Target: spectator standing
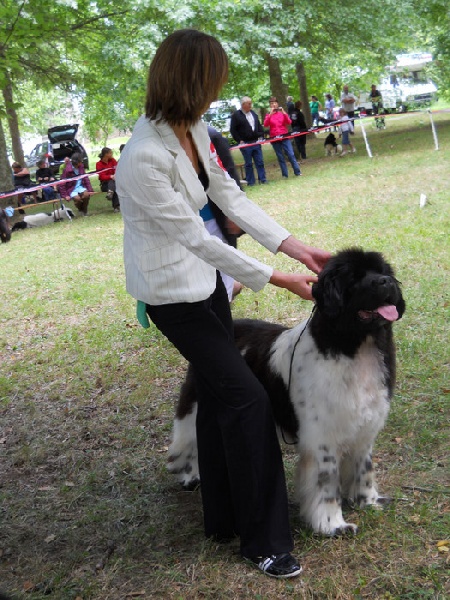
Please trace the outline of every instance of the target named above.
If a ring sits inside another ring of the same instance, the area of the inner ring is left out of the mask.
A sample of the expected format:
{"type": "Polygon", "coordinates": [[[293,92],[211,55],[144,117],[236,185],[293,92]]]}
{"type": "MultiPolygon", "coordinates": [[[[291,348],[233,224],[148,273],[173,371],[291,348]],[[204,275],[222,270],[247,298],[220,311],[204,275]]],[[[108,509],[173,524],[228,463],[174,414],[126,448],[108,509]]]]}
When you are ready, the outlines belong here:
{"type": "Polygon", "coordinates": [[[312,120],[312,124],[313,128],[314,126],[318,127],[319,125],[320,115],[319,111],[320,111],[322,107],[320,102],[319,102],[317,96],[313,95],[312,94],[310,104],[310,108],[312,120]]]}
{"type": "Polygon", "coordinates": [[[349,88],[347,84],[343,86],[343,91],[341,95],[341,107],[345,110],[347,115],[350,119],[354,119],[355,103],[357,99],[356,98],[353,93],[349,92],[349,88]]]}
{"type": "MultiPolygon", "coordinates": [[[[269,101],[270,109],[264,120],[264,127],[269,127],[269,134],[271,138],[284,137],[288,132],[288,127],[292,122],[285,110],[278,104],[277,98],[272,96],[269,101]]],[[[283,151],[285,152],[292,166],[295,176],[301,176],[300,168],[295,157],[294,151],[290,139],[281,139],[278,141],[272,141],[271,144],[276,154],[283,178],[288,178],[288,170],[283,151]]]]}
{"type": "Polygon", "coordinates": [[[353,122],[349,118],[344,108],[340,108],[339,113],[340,117],[339,117],[341,133],[342,137],[342,145],[343,149],[340,155],[340,157],[344,156],[350,152],[355,153],[357,149],[351,144],[349,136],[353,131],[353,122]]]}
{"type": "Polygon", "coordinates": [[[372,106],[373,114],[377,115],[382,108],[383,108],[382,101],[382,97],[381,93],[377,88],[375,84],[371,84],[371,90],[369,94],[369,97],[372,103],[372,106]]]}
{"type": "Polygon", "coordinates": [[[325,96],[326,100],[325,101],[325,105],[326,117],[327,121],[331,121],[335,120],[334,118],[334,114],[335,102],[331,94],[327,93],[325,96]]]}
{"type": "Polygon", "coordinates": [[[119,198],[116,192],[115,173],[117,165],[117,161],[114,159],[112,149],[105,147],[103,147],[99,155],[99,160],[96,164],[96,170],[98,173],[100,183],[101,191],[106,193],[107,199],[112,201],[112,206],[115,212],[120,212],[120,205],[119,198]]]}
{"type": "Polygon", "coordinates": [[[295,107],[294,101],[292,96],[287,96],[287,111],[289,116],[290,116],[295,107]]]}
{"type": "Polygon", "coordinates": [[[306,141],[308,128],[307,127],[305,117],[302,111],[302,102],[300,101],[295,102],[294,108],[290,115],[292,123],[292,133],[298,133],[302,131],[303,135],[298,135],[293,138],[299,153],[301,159],[306,159],[306,141]]]}
{"type": "Polygon", "coordinates": [[[88,176],[80,177],[85,174],[85,170],[81,153],[74,153],[66,164],[61,177],[63,181],[60,186],[60,191],[61,197],[68,201],[73,200],[76,207],[83,216],[87,216],[88,208],[90,197],[94,192],[88,176]]]}
{"type": "Polygon", "coordinates": [[[230,132],[233,138],[240,144],[250,144],[248,147],[240,148],[244,161],[247,185],[252,186],[256,184],[255,176],[253,166],[253,162],[256,168],[259,184],[266,184],[267,182],[262,150],[261,145],[255,142],[264,137],[264,130],[255,111],[252,110],[252,101],[250,97],[244,96],[241,100],[241,109],[237,110],[232,114],[230,124],[230,132]]]}
{"type": "MultiPolygon", "coordinates": [[[[200,211],[200,215],[205,222],[205,226],[209,233],[218,237],[224,242],[236,248],[237,246],[237,237],[244,232],[225,215],[221,209],[208,197],[208,202],[200,211]]],[[[223,137],[221,133],[211,126],[207,125],[208,133],[213,147],[211,149],[215,155],[220,165],[236,183],[241,190],[240,180],[232,157],[227,139],[223,137]]],[[[242,290],[243,286],[223,271],[219,271],[227,292],[230,302],[242,290]]]]}

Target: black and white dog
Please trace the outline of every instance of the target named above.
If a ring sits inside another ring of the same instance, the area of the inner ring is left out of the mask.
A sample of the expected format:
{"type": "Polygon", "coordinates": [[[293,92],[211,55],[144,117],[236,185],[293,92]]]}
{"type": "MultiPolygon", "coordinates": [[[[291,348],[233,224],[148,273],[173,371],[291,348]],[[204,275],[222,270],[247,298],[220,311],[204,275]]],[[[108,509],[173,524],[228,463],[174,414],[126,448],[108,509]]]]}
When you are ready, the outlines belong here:
{"type": "Polygon", "coordinates": [[[336,142],[336,137],[333,133],[329,133],[327,137],[325,138],[324,143],[325,152],[325,156],[332,156],[333,154],[337,154],[341,152],[342,152],[342,146],[336,142]]]}
{"type": "MultiPolygon", "coordinates": [[[[316,305],[311,318],[291,329],[264,321],[235,320],[236,343],[250,366],[266,388],[271,400],[275,419],[285,438],[296,440],[299,454],[296,485],[301,517],[316,532],[327,535],[336,535],[347,531],[356,532],[356,525],[345,521],[342,512],[342,500],[347,500],[361,507],[383,503],[377,492],[371,456],[373,444],[386,419],[395,382],[395,349],[391,324],[402,317],[406,306],[392,268],[379,253],[348,248],[330,259],[313,288],[316,305]]],[[[195,427],[196,409],[195,387],[192,374],[189,370],[181,391],[174,424],[173,440],[169,450],[168,469],[177,474],[184,487],[191,487],[199,481],[195,427]]]]}
{"type": "Polygon", "coordinates": [[[40,213],[25,216],[23,220],[14,224],[12,228],[12,232],[23,229],[42,226],[67,219],[72,220],[75,216],[74,212],[63,204],[62,207],[50,213],[40,213]]]}

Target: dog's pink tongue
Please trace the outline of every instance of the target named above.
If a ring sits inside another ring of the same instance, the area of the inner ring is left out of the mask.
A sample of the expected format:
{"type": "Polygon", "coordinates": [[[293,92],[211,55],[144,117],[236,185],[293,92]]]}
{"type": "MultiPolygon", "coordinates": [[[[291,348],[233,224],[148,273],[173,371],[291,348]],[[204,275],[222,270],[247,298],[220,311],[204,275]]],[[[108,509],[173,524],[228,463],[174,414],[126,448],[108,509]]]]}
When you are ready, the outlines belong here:
{"type": "Polygon", "coordinates": [[[393,305],[389,305],[387,306],[383,306],[379,307],[376,311],[377,312],[385,319],[388,321],[393,321],[397,320],[399,316],[396,307],[393,305]]]}

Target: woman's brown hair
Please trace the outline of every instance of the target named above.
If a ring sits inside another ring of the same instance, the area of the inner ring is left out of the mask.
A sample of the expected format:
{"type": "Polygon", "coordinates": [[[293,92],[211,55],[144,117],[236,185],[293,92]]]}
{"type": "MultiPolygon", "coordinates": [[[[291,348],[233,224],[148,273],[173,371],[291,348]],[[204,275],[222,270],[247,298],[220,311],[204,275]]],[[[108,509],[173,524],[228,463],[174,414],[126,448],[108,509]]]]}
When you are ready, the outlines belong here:
{"type": "Polygon", "coordinates": [[[193,29],[185,29],[174,32],[165,39],[157,50],[150,66],[148,78],[145,112],[148,119],[156,119],[158,115],[172,126],[184,123],[191,125],[198,121],[209,106],[217,97],[228,76],[228,59],[222,46],[214,37],[193,29]]]}

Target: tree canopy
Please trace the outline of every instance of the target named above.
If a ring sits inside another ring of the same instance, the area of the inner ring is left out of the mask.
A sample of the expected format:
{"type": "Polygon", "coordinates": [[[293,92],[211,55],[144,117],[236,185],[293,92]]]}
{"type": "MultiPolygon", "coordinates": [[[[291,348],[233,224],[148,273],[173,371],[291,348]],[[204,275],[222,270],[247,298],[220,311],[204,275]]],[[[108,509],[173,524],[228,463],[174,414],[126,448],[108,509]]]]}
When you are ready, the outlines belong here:
{"type": "MultiPolygon", "coordinates": [[[[442,96],[448,95],[450,87],[450,44],[448,35],[450,12],[447,0],[434,0],[424,3],[419,0],[381,0],[377,3],[337,0],[333,3],[317,0],[312,4],[306,0],[246,0],[188,0],[181,4],[174,0],[124,0],[114,4],[106,0],[2,0],[0,7],[0,83],[3,101],[0,105],[0,119],[16,160],[24,160],[20,133],[44,131],[70,112],[70,103],[76,102],[82,112],[85,131],[90,138],[105,141],[113,130],[128,131],[142,110],[147,69],[156,48],[170,32],[183,27],[194,27],[215,35],[224,45],[230,60],[230,78],[222,93],[223,98],[251,94],[256,106],[266,106],[269,94],[298,96],[305,102],[308,92],[319,96],[326,92],[339,93],[344,82],[356,89],[364,89],[378,78],[397,53],[418,50],[431,51],[436,59],[432,68],[442,96]]],[[[1,174],[9,171],[3,163],[0,167],[0,189],[8,189],[10,182],[3,180],[1,174]]],[[[6,160],[7,152],[4,146],[0,151],[0,162],[6,160]]],[[[0,146],[6,143],[0,135],[0,146]]]]}

